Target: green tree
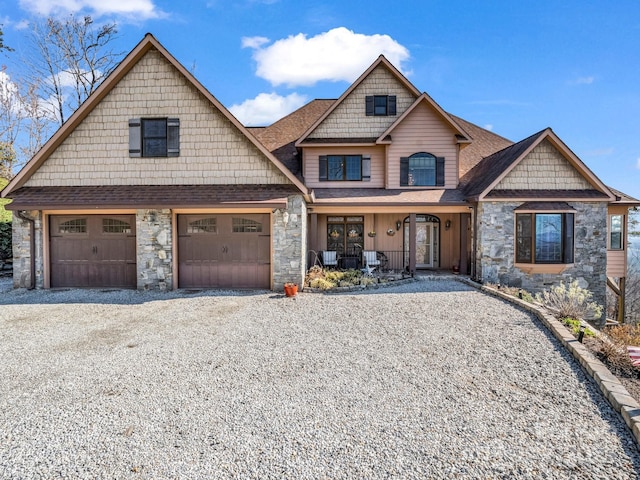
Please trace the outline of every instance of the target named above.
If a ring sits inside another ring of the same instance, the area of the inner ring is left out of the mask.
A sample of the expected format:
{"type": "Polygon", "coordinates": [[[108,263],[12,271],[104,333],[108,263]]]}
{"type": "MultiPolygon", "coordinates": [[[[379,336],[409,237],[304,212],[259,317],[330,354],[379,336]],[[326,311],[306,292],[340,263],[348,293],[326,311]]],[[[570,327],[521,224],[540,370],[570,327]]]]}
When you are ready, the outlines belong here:
{"type": "MultiPolygon", "coordinates": [[[[11,222],[12,218],[11,212],[7,210],[3,207],[11,201],[5,198],[0,198],[0,223],[4,223],[11,222]]],[[[0,177],[0,191],[8,184],[8,180],[0,177]]]]}

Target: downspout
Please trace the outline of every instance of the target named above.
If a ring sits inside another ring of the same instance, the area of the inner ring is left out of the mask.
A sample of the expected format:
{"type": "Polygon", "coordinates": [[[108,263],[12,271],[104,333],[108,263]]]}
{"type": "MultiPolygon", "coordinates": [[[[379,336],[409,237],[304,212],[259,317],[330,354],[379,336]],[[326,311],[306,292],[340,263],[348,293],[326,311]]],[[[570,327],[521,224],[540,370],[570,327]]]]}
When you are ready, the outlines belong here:
{"type": "Polygon", "coordinates": [[[28,288],[30,290],[35,289],[35,274],[36,270],[35,249],[35,220],[25,215],[24,211],[16,210],[16,216],[22,220],[29,223],[30,235],[30,284],[28,288]]]}

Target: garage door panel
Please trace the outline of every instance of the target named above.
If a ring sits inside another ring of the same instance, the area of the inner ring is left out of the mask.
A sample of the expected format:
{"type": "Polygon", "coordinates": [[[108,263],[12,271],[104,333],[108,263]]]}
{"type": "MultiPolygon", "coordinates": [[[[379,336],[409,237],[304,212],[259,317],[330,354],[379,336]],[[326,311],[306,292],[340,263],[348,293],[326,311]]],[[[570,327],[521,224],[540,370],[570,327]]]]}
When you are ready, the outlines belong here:
{"type": "Polygon", "coordinates": [[[178,274],[180,287],[185,288],[199,287],[226,288],[268,288],[270,284],[270,231],[268,214],[232,215],[179,215],[178,220],[179,237],[178,246],[179,270],[178,274]]]}
{"type": "Polygon", "coordinates": [[[106,216],[100,215],[77,215],[75,216],[50,216],[50,282],[52,287],[102,287],[135,288],[137,279],[135,223],[135,215],[106,216]]]}

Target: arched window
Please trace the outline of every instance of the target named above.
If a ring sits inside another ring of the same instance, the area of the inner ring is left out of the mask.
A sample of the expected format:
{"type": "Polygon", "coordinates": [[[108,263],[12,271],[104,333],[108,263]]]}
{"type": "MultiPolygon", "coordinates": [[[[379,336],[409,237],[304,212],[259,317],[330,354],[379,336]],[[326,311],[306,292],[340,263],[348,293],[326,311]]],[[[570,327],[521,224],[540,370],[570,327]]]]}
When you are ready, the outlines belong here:
{"type": "Polygon", "coordinates": [[[400,180],[400,186],[444,186],[444,157],[437,157],[432,154],[425,152],[420,152],[407,157],[401,157],[400,180]]]}

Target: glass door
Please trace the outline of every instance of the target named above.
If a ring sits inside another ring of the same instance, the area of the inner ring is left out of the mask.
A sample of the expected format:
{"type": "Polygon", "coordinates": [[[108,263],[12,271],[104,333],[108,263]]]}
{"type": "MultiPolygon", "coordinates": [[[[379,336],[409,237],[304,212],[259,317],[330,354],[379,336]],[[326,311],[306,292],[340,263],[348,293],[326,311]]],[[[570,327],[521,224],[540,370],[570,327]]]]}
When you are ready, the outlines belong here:
{"type": "MultiPolygon", "coordinates": [[[[416,268],[437,268],[439,261],[439,219],[431,215],[416,215],[416,235],[415,233],[416,256],[415,260],[416,268]]],[[[404,221],[404,240],[405,262],[407,266],[409,263],[409,217],[404,221]]]]}

